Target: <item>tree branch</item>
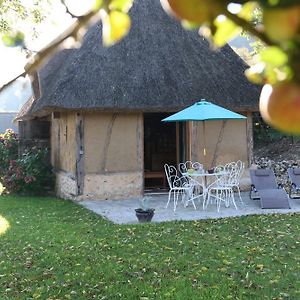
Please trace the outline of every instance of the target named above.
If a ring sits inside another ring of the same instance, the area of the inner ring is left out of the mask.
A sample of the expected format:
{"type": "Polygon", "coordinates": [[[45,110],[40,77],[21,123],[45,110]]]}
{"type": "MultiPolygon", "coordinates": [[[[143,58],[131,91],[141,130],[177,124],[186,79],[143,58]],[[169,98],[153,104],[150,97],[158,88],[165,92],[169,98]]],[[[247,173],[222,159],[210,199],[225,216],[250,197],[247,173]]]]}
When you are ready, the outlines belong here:
{"type": "Polygon", "coordinates": [[[239,26],[243,28],[243,29],[247,31],[251,34],[257,37],[264,43],[267,45],[272,46],[280,46],[277,44],[268,37],[265,33],[258,30],[250,23],[244,19],[240,18],[238,15],[230,13],[230,12],[226,10],[223,12],[226,17],[231,20],[239,26]]]}
{"type": "Polygon", "coordinates": [[[93,23],[99,20],[99,11],[91,11],[85,15],[79,16],[74,24],[73,24],[48,45],[31,58],[24,68],[26,71],[11,80],[0,87],[0,92],[1,92],[14,82],[17,78],[24,76],[33,72],[38,69],[41,64],[53,53],[58,50],[60,45],[66,40],[72,36],[77,41],[81,37],[86,29],[93,23]]]}
{"type": "Polygon", "coordinates": [[[64,6],[67,14],[68,14],[73,18],[79,18],[80,16],[73,14],[69,9],[69,8],[65,2],[65,0],[61,0],[62,5],[64,6]]]}

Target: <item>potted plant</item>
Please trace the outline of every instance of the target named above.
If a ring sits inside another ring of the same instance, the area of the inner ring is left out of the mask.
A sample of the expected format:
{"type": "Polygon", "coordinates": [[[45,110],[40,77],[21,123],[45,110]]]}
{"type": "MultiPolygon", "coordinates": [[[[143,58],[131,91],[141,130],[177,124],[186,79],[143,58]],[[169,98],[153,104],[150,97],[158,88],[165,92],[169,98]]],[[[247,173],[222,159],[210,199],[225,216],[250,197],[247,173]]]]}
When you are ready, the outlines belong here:
{"type": "Polygon", "coordinates": [[[153,208],[149,208],[148,205],[148,198],[144,197],[141,202],[141,207],[136,209],[135,208],[136,215],[138,219],[139,222],[142,223],[151,222],[152,218],[153,218],[155,209],[153,208]]]}

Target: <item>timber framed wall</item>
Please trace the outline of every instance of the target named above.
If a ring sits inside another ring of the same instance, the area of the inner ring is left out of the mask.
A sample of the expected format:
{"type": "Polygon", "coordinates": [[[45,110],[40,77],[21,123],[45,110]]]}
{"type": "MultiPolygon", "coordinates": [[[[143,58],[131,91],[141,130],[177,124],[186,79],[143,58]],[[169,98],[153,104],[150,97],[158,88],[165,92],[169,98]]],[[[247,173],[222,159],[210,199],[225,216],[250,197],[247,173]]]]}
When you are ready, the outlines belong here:
{"type": "Polygon", "coordinates": [[[52,130],[51,134],[52,154],[52,163],[56,171],[56,185],[57,195],[64,198],[79,199],[114,199],[130,197],[138,197],[143,195],[143,121],[143,114],[93,113],[72,113],[64,114],[62,113],[57,116],[52,116],[52,130]],[[83,139],[83,148],[79,144],[79,138],[83,139]],[[79,134],[79,122],[83,133],[79,134]],[[80,171],[81,173],[81,178],[77,178],[80,171]]]}
{"type": "Polygon", "coordinates": [[[219,120],[213,121],[205,121],[205,144],[204,146],[203,132],[203,122],[193,122],[192,129],[192,160],[201,162],[208,168],[214,167],[220,164],[224,164],[233,161],[242,160],[247,168],[249,164],[248,149],[248,129],[246,120],[229,120],[225,121],[219,120]],[[206,156],[204,156],[203,150],[205,146],[206,150],[206,156]]]}
{"type": "MultiPolygon", "coordinates": [[[[89,199],[99,200],[108,199],[118,199],[143,196],[144,190],[144,142],[143,113],[80,113],[70,112],[70,113],[52,114],[51,139],[52,153],[51,160],[57,175],[56,186],[57,195],[63,198],[80,200],[89,199]],[[79,135],[79,126],[82,131],[79,135]]],[[[194,122],[190,127],[191,151],[191,159],[203,163],[207,168],[232,161],[241,160],[248,166],[252,151],[249,147],[252,139],[251,128],[251,117],[249,114],[247,121],[234,120],[222,121],[207,121],[205,127],[207,156],[203,157],[203,122],[194,122]]]]}
{"type": "Polygon", "coordinates": [[[51,140],[51,159],[52,165],[56,174],[56,192],[57,196],[68,199],[74,199],[77,195],[76,166],[76,140],[75,113],[52,113],[51,140]]]}
{"type": "Polygon", "coordinates": [[[84,191],[83,198],[102,199],[112,199],[141,196],[143,192],[143,114],[137,114],[99,113],[89,113],[84,115],[84,144],[85,150],[84,154],[85,158],[85,170],[84,191]]]}

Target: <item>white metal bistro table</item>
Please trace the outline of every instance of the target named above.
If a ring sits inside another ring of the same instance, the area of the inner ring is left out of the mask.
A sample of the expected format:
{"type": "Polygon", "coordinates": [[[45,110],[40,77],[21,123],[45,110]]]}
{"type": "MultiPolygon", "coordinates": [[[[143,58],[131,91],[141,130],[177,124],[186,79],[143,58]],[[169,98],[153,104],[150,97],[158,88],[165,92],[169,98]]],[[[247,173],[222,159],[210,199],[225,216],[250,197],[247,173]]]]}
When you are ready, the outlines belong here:
{"type": "MultiPolygon", "coordinates": [[[[211,173],[205,172],[200,172],[194,171],[196,172],[187,172],[182,174],[189,177],[190,177],[196,180],[202,186],[203,190],[203,211],[205,208],[205,204],[209,186],[211,185],[219,179],[220,177],[228,174],[228,172],[224,171],[215,172],[211,173]],[[213,182],[210,180],[208,180],[212,178],[214,177],[216,178],[213,182]],[[201,183],[200,181],[201,178],[201,183]]],[[[195,198],[193,199],[198,198],[202,195],[197,195],[193,197],[195,198]]]]}

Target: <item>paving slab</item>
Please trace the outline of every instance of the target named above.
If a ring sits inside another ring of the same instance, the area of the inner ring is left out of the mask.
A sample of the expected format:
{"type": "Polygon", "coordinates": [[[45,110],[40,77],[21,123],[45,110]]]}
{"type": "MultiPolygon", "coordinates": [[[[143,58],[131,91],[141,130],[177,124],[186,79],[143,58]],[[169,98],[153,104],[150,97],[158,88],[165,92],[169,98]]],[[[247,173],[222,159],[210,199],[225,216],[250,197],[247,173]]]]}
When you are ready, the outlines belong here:
{"type": "MultiPolygon", "coordinates": [[[[223,204],[218,212],[215,204],[211,204],[203,211],[202,201],[195,200],[196,210],[194,208],[191,204],[186,208],[180,201],[175,212],[173,210],[173,202],[170,202],[169,206],[165,208],[168,198],[168,194],[167,194],[151,195],[146,195],[148,207],[155,208],[155,213],[152,222],[161,222],[179,220],[190,220],[213,219],[250,215],[282,213],[280,214],[293,213],[300,213],[300,199],[289,199],[291,209],[262,209],[259,200],[251,200],[249,197],[249,193],[242,193],[242,198],[245,205],[240,204],[239,198],[235,194],[235,201],[237,205],[237,211],[234,206],[226,207],[223,204]]],[[[112,200],[90,200],[80,201],[79,204],[109,220],[117,224],[134,224],[138,223],[135,213],[135,209],[141,207],[141,205],[143,198],[136,198],[132,199],[112,200]]]]}

